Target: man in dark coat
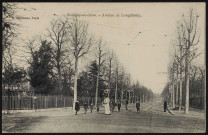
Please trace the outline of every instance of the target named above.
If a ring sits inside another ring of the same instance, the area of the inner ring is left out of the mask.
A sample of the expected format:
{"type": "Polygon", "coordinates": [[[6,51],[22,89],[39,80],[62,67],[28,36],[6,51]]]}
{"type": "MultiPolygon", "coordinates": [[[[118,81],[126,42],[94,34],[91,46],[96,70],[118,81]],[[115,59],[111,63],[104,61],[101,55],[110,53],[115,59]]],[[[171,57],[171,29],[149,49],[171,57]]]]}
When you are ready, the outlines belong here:
{"type": "Polygon", "coordinates": [[[138,113],[139,112],[140,114],[140,104],[138,100],[136,104],[137,112],[138,113]]]}
{"type": "Polygon", "coordinates": [[[121,102],[119,100],[118,105],[118,110],[120,113],[121,102]]]}
{"type": "Polygon", "coordinates": [[[93,107],[93,103],[91,103],[90,108],[92,114],[93,107]]]}
{"type": "Polygon", "coordinates": [[[74,115],[77,115],[77,111],[78,112],[80,108],[79,103],[79,101],[76,101],[75,106],[76,114],[74,115]]]}
{"type": "Polygon", "coordinates": [[[167,101],[164,101],[164,112],[166,112],[167,106],[167,101]]]}

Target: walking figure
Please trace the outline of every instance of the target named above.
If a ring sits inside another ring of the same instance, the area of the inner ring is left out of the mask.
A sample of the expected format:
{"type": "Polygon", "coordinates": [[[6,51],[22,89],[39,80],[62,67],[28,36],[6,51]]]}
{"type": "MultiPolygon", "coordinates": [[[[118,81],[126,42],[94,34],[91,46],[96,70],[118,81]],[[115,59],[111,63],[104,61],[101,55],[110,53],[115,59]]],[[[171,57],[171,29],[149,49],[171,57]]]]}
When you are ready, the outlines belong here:
{"type": "Polygon", "coordinates": [[[93,103],[91,103],[90,108],[92,114],[93,107],[93,103]]]}
{"type": "Polygon", "coordinates": [[[77,111],[78,112],[80,108],[79,103],[79,101],[76,101],[75,106],[76,114],[74,115],[77,115],[77,111]]]}
{"type": "Polygon", "coordinates": [[[140,114],[140,105],[139,101],[136,102],[137,114],[139,112],[140,114]]]}
{"type": "Polygon", "coordinates": [[[120,100],[118,103],[118,110],[120,113],[121,104],[120,100]]]}
{"type": "Polygon", "coordinates": [[[84,113],[86,114],[88,107],[87,103],[85,101],[84,106],[84,113]]]}
{"type": "Polygon", "coordinates": [[[126,102],[125,105],[127,111],[128,109],[128,100],[126,98],[126,102]]]}
{"type": "Polygon", "coordinates": [[[166,112],[167,108],[167,101],[164,101],[164,112],[166,112]]]}
{"type": "Polygon", "coordinates": [[[110,104],[109,106],[110,101],[109,97],[106,97],[104,100],[103,104],[105,105],[105,115],[111,115],[110,110],[110,104]]]}

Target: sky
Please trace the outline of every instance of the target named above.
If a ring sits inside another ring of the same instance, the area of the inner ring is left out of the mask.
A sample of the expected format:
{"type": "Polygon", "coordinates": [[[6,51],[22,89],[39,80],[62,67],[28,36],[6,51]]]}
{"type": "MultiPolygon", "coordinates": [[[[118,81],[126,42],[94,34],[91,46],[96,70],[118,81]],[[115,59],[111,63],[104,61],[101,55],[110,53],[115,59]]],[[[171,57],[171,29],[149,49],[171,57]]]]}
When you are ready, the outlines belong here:
{"type": "Polygon", "coordinates": [[[29,17],[31,19],[18,19],[21,23],[21,27],[18,41],[21,45],[21,41],[30,39],[36,35],[45,33],[47,28],[49,27],[50,21],[58,16],[75,13],[97,15],[95,16],[80,17],[79,19],[88,23],[90,32],[94,34],[97,39],[102,38],[106,43],[106,45],[113,49],[121,63],[123,64],[125,68],[131,75],[133,81],[138,81],[143,85],[152,90],[154,93],[161,93],[168,79],[167,74],[160,74],[160,72],[167,72],[168,61],[169,59],[168,51],[171,40],[173,40],[175,36],[176,24],[182,15],[187,13],[190,8],[194,8],[199,15],[199,20],[198,25],[201,31],[201,35],[199,44],[200,50],[198,51],[204,53],[196,59],[198,64],[204,64],[205,58],[205,3],[183,3],[178,3],[22,3],[21,8],[18,13],[18,14],[25,17],[29,17]],[[121,16],[128,14],[136,14],[136,17],[121,16]],[[120,17],[116,17],[117,13],[120,17]],[[38,17],[40,19],[33,19],[38,17]]]}

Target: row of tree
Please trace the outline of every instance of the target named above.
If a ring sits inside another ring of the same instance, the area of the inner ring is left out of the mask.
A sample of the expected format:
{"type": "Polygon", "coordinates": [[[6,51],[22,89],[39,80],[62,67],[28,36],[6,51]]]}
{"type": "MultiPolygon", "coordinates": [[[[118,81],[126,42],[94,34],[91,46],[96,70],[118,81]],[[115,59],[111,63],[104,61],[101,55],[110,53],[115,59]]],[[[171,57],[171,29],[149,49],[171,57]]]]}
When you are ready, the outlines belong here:
{"type": "MultiPolygon", "coordinates": [[[[16,84],[17,79],[20,82],[26,78],[29,81],[31,86],[37,94],[58,94],[74,96],[74,104],[77,100],[77,97],[87,96],[95,99],[95,105],[97,104],[99,99],[102,99],[104,89],[110,89],[110,98],[114,99],[116,102],[125,98],[135,102],[135,100],[139,100],[143,102],[150,101],[153,97],[153,92],[149,89],[139,84],[140,82],[132,83],[130,76],[122,65],[114,52],[108,48],[106,44],[102,39],[96,40],[95,36],[90,31],[88,28],[88,24],[76,17],[71,18],[67,16],[55,16],[46,30],[45,34],[41,35],[38,35],[27,41],[18,48],[21,52],[22,56],[19,56],[19,60],[29,65],[27,69],[18,70],[15,70],[12,61],[14,58],[15,51],[6,57],[6,51],[10,51],[13,46],[15,38],[10,35],[3,35],[4,40],[3,45],[5,46],[3,52],[3,63],[4,67],[3,72],[3,80],[4,85],[9,85],[16,84]],[[87,65],[82,64],[81,72],[79,69],[81,62],[87,62],[87,65]],[[7,38],[11,38],[12,39],[6,42],[7,38]]],[[[15,4],[8,6],[6,3],[2,6],[6,9],[3,12],[3,23],[9,20],[7,23],[12,26],[21,27],[15,24],[11,18],[15,18],[15,12],[11,16],[7,16],[8,10],[14,11],[15,4]]],[[[2,25],[4,31],[6,23],[2,25]]],[[[15,66],[18,69],[21,67],[15,66]]]]}
{"type": "Polygon", "coordinates": [[[205,94],[205,68],[202,66],[197,66],[194,62],[195,58],[196,58],[202,53],[198,53],[199,45],[200,34],[198,25],[198,18],[199,16],[194,9],[190,9],[190,10],[187,15],[188,16],[182,15],[181,21],[178,21],[177,26],[177,35],[173,41],[170,47],[170,62],[168,68],[169,81],[164,90],[162,94],[163,97],[171,103],[173,108],[175,108],[177,104],[178,105],[180,110],[182,109],[182,105],[185,105],[185,114],[188,114],[189,106],[194,104],[193,100],[197,100],[198,97],[199,101],[198,105],[195,102],[195,106],[199,106],[203,106],[205,94]],[[190,101],[191,98],[191,103],[190,101]]]}

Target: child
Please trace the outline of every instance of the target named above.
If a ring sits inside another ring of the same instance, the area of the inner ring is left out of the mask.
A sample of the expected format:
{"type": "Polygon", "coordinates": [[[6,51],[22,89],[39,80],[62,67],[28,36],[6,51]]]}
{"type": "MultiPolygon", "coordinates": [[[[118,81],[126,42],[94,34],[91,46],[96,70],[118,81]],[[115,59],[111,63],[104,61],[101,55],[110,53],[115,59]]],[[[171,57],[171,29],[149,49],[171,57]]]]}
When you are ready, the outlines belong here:
{"type": "Polygon", "coordinates": [[[138,110],[140,114],[140,104],[138,100],[136,104],[137,112],[138,114],[138,110]]]}
{"type": "Polygon", "coordinates": [[[88,107],[87,103],[85,101],[84,106],[84,113],[86,114],[88,107]]]}
{"type": "Polygon", "coordinates": [[[93,103],[91,103],[90,108],[92,114],[93,107],[93,103]]]}

